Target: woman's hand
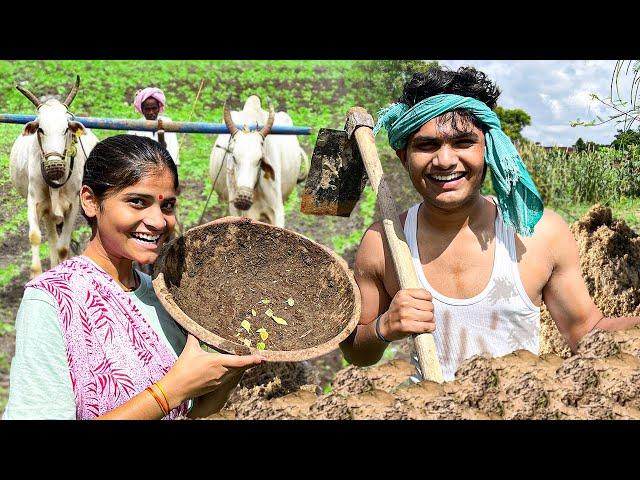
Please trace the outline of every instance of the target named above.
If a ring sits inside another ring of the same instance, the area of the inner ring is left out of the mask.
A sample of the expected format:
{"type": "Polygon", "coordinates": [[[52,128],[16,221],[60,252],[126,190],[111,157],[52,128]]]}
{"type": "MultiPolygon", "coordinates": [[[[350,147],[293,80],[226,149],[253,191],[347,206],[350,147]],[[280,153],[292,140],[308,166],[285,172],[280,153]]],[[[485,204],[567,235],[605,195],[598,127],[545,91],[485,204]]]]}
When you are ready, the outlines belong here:
{"type": "Polygon", "coordinates": [[[198,339],[192,335],[188,334],[187,341],[184,349],[172,368],[161,381],[162,385],[166,392],[168,402],[171,409],[175,408],[188,398],[195,398],[213,391],[232,382],[236,385],[245,371],[254,366],[263,363],[266,359],[258,355],[239,356],[235,355],[210,353],[203,350],[200,346],[198,339]]]}

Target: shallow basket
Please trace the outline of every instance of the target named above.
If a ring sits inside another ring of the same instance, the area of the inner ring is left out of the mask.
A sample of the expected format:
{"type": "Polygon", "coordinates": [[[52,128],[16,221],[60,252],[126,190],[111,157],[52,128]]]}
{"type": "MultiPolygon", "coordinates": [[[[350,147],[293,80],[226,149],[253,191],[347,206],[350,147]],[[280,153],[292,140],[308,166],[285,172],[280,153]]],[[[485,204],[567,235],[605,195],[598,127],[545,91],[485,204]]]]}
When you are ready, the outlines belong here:
{"type": "Polygon", "coordinates": [[[320,356],[334,350],[356,327],[360,316],[361,302],[359,290],[345,261],[329,249],[295,232],[260,222],[232,217],[218,220],[193,228],[164,246],[155,264],[153,286],[162,305],[183,328],[218,351],[236,354],[259,353],[270,361],[300,361],[320,356]],[[257,349],[259,341],[266,349],[257,349]]]}

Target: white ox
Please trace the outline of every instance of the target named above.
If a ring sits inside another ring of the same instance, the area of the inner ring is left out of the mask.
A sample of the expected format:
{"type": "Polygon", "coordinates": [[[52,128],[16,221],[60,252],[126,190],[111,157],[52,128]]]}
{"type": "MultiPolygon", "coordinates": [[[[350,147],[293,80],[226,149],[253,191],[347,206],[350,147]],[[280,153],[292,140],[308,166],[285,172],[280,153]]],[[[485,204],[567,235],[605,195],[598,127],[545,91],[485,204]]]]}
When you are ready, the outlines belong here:
{"type": "Polygon", "coordinates": [[[293,122],[288,114],[284,112],[275,113],[270,106],[269,114],[261,108],[260,99],[254,95],[248,98],[241,112],[230,112],[225,103],[223,118],[230,134],[219,134],[210,156],[210,176],[215,190],[219,197],[229,202],[230,215],[243,216],[282,227],[285,223],[284,212],[284,203],[297,184],[305,179],[309,168],[309,160],[299,143],[296,135],[268,135],[273,125],[292,126],[293,122]],[[239,130],[235,124],[251,125],[258,124],[265,125],[260,131],[239,130]]]}
{"type": "Polygon", "coordinates": [[[78,76],[74,86],[63,103],[55,99],[50,99],[43,103],[34,94],[18,85],[17,89],[34,104],[39,112],[37,118],[25,125],[22,133],[13,144],[10,155],[10,174],[15,189],[27,199],[29,230],[29,238],[32,252],[31,277],[39,275],[42,271],[39,250],[41,239],[40,220],[44,219],[48,239],[51,265],[53,267],[68,257],[72,231],[79,207],[79,196],[86,157],[98,141],[95,135],[80,123],[72,120],[68,108],[77,93],[80,80],[78,76]]]}

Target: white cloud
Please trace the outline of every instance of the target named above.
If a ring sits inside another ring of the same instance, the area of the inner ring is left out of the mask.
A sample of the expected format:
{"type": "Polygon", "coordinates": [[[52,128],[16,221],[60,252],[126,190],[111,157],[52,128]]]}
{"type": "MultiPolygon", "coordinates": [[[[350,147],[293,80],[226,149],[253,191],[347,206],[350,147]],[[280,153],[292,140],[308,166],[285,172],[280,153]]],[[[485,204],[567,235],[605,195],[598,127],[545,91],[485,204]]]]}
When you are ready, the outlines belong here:
{"type": "MultiPolygon", "coordinates": [[[[609,97],[611,78],[616,62],[612,60],[471,60],[439,60],[440,64],[455,69],[464,65],[470,65],[484,72],[497,83],[502,92],[498,103],[505,108],[521,108],[532,116],[532,125],[523,129],[523,135],[531,140],[550,145],[573,145],[579,137],[604,144],[610,144],[620,126],[613,121],[600,126],[588,127],[571,127],[570,123],[579,119],[586,121],[595,120],[597,115],[605,119],[615,112],[590,97],[594,92],[603,98],[609,97]]],[[[620,93],[628,99],[631,75],[621,75],[620,93]]]]}

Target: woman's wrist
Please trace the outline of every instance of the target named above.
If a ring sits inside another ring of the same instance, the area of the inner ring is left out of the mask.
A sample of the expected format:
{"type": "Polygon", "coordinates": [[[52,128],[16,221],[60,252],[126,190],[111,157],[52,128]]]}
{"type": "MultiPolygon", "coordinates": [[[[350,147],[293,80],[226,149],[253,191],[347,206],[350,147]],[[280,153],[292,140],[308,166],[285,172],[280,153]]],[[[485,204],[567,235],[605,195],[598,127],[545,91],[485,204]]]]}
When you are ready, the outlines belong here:
{"type": "Polygon", "coordinates": [[[160,385],[160,389],[164,395],[168,403],[171,411],[176,408],[186,400],[187,400],[187,396],[181,393],[180,389],[176,387],[167,375],[160,380],[155,383],[160,385]]]}

